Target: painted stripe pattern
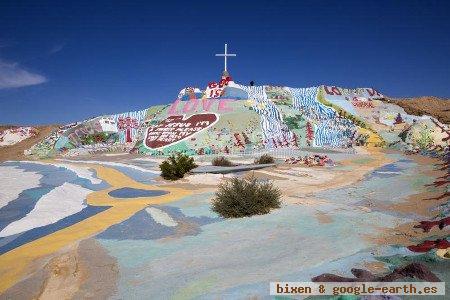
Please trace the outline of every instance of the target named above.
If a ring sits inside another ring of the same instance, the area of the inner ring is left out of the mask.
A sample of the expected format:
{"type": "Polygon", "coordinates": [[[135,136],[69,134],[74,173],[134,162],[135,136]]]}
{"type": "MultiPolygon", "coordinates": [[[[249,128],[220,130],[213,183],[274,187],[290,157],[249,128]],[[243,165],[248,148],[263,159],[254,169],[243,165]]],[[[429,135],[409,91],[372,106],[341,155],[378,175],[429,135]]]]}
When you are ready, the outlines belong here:
{"type": "Polygon", "coordinates": [[[288,88],[292,95],[294,108],[302,112],[307,119],[314,124],[314,146],[345,147],[350,144],[356,130],[356,126],[349,120],[339,117],[336,111],[332,108],[320,103],[317,99],[317,95],[319,91],[319,87],[311,87],[309,88],[288,88]]]}
{"type": "Polygon", "coordinates": [[[266,148],[276,148],[293,146],[292,145],[294,138],[294,133],[290,131],[286,124],[284,123],[282,114],[273,102],[267,99],[267,95],[265,90],[265,86],[247,86],[239,85],[239,87],[248,93],[248,98],[254,100],[253,102],[252,109],[260,115],[260,123],[264,138],[264,143],[266,148]]]}

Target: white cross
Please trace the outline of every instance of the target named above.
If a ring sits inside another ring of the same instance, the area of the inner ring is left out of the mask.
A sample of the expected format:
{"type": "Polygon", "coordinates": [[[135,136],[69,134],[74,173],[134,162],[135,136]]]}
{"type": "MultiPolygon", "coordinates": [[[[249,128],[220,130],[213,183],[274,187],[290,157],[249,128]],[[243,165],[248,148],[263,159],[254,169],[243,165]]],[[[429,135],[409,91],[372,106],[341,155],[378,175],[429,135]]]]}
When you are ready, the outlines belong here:
{"type": "Polygon", "coordinates": [[[223,54],[215,54],[215,56],[223,56],[224,58],[224,71],[227,71],[227,57],[236,57],[236,54],[228,54],[227,51],[227,44],[225,44],[225,50],[223,54]]]}

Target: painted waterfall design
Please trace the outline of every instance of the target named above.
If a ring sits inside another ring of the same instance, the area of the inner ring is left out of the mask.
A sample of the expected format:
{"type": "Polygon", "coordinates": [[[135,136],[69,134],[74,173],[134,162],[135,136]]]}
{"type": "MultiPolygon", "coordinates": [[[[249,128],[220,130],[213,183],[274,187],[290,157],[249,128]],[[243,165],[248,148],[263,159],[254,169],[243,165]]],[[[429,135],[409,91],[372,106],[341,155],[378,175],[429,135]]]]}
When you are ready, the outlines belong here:
{"type": "Polygon", "coordinates": [[[265,86],[247,86],[239,85],[240,88],[248,93],[248,98],[255,101],[252,102],[252,109],[260,115],[260,123],[264,139],[265,148],[280,148],[284,147],[295,146],[295,137],[294,133],[290,131],[286,124],[284,123],[282,114],[273,102],[267,99],[265,88],[265,86]]]}
{"type": "Polygon", "coordinates": [[[292,95],[293,101],[293,107],[301,112],[308,119],[314,123],[314,146],[345,147],[350,143],[356,131],[356,126],[349,120],[340,117],[334,109],[323,104],[318,101],[317,96],[319,91],[319,87],[312,87],[310,88],[288,88],[292,95]]]}

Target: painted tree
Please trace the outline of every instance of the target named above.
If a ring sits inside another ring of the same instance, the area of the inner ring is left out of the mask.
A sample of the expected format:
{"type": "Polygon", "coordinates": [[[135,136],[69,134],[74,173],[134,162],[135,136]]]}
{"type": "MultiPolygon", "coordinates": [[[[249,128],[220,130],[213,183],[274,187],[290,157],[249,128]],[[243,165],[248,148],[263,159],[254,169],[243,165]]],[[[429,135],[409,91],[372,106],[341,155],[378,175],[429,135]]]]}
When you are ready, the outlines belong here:
{"type": "Polygon", "coordinates": [[[235,141],[236,139],[235,144],[235,146],[242,148],[245,148],[245,146],[240,137],[239,133],[234,133],[235,141]]]}
{"type": "Polygon", "coordinates": [[[192,100],[197,98],[195,93],[194,88],[190,87],[189,86],[186,90],[186,91],[189,96],[189,100],[192,100]]]}
{"type": "Polygon", "coordinates": [[[400,113],[398,113],[395,119],[394,125],[395,124],[399,124],[403,123],[403,120],[400,113]]]}
{"type": "Polygon", "coordinates": [[[283,140],[281,141],[281,145],[282,147],[286,147],[290,144],[289,143],[285,135],[283,135],[283,140]]]}
{"type": "Polygon", "coordinates": [[[311,143],[314,139],[314,130],[312,124],[309,122],[307,122],[306,127],[306,136],[308,144],[309,145],[311,145],[311,143]]]}
{"type": "Polygon", "coordinates": [[[293,137],[291,141],[291,146],[298,147],[298,138],[296,134],[294,132],[293,137]]]}
{"type": "Polygon", "coordinates": [[[133,141],[132,130],[135,129],[139,128],[139,124],[137,119],[133,118],[129,117],[119,117],[118,120],[118,129],[122,131],[125,131],[125,142],[129,143],[133,141]]]}
{"type": "Polygon", "coordinates": [[[249,138],[247,134],[244,132],[242,132],[242,135],[244,139],[245,144],[249,144],[251,143],[249,138]]]}

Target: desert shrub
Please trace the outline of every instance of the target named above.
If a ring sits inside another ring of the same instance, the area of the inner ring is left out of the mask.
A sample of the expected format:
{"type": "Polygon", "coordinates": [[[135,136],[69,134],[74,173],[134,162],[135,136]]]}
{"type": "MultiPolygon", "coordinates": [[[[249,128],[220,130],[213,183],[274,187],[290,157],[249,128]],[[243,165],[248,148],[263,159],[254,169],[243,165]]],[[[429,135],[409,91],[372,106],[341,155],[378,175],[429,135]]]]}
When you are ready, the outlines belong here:
{"type": "Polygon", "coordinates": [[[193,158],[181,153],[177,153],[176,155],[172,155],[167,159],[160,164],[161,176],[165,179],[171,180],[175,180],[183,178],[184,174],[188,172],[198,166],[194,162],[193,158]]]}
{"type": "Polygon", "coordinates": [[[431,135],[431,132],[426,128],[428,127],[422,127],[417,137],[415,137],[415,141],[418,146],[421,150],[426,150],[432,146],[433,144],[433,139],[431,135]]]}
{"type": "Polygon", "coordinates": [[[363,146],[367,145],[368,141],[370,136],[367,134],[362,134],[358,136],[355,140],[355,145],[358,146],[363,146]]]}
{"type": "Polygon", "coordinates": [[[268,154],[264,154],[257,159],[254,160],[255,164],[270,164],[275,163],[275,159],[271,156],[268,154]]]}
{"type": "Polygon", "coordinates": [[[212,165],[215,166],[223,166],[227,167],[229,166],[233,166],[233,163],[225,157],[221,156],[222,157],[217,157],[212,160],[212,165]]]}
{"type": "Polygon", "coordinates": [[[281,195],[281,191],[270,182],[259,182],[254,176],[242,179],[235,177],[220,184],[212,202],[212,210],[225,218],[236,218],[255,215],[260,215],[269,213],[271,209],[279,208],[281,204],[280,199],[281,195]]]}

